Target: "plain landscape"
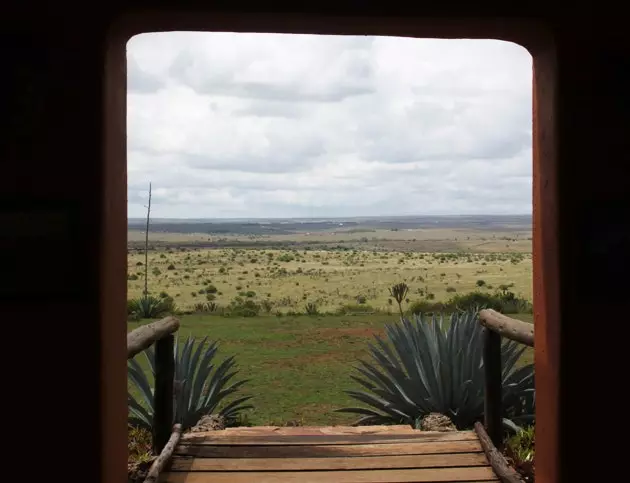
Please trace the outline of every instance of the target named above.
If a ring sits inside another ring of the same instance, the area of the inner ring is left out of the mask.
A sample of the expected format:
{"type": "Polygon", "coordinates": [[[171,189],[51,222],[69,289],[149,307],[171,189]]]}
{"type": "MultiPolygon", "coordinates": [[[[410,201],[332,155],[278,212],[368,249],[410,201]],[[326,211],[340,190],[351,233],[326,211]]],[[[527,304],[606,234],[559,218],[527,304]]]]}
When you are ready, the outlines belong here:
{"type": "MultiPolygon", "coordinates": [[[[220,357],[235,356],[239,378],[249,379],[242,392],[253,395],[252,408],[243,414],[250,425],[283,425],[350,424],[357,416],[334,411],[351,405],[351,398],[344,392],[357,386],[350,376],[358,360],[367,357],[367,345],[384,332],[385,323],[396,323],[403,314],[447,312],[472,294],[511,299],[510,317],[532,322],[531,216],[509,216],[379,217],[368,218],[259,220],[151,220],[148,247],[148,293],[168,302],[181,320],[180,337],[194,336],[218,341],[220,357]],[[399,306],[389,289],[402,282],[409,288],[399,306]]],[[[145,220],[130,219],[128,239],[128,299],[141,298],[145,285],[145,220]]],[[[531,363],[533,354],[527,350],[520,363],[531,363]]],[[[130,318],[129,331],[144,322],[130,318]]]]}

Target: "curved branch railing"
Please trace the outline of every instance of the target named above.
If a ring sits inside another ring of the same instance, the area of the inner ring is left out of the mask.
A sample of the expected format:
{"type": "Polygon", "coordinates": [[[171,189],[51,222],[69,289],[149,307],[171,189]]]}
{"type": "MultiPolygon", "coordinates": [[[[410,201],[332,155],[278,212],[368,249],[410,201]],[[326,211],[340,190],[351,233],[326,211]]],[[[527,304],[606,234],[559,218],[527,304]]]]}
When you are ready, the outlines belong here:
{"type": "MultiPolygon", "coordinates": [[[[174,333],[179,329],[180,321],[172,316],[141,326],[135,329],[127,335],[127,351],[129,360],[155,343],[155,376],[154,399],[153,432],[153,451],[160,456],[157,461],[163,460],[162,453],[168,450],[168,443],[173,440],[177,432],[181,433],[181,428],[173,427],[173,388],[175,372],[174,349],[174,333]]],[[[167,460],[169,455],[165,455],[167,460]]]]}
{"type": "Polygon", "coordinates": [[[501,453],[497,449],[503,446],[502,378],[501,338],[504,337],[534,348],[534,325],[511,318],[490,309],[484,309],[479,312],[480,324],[486,328],[484,337],[483,358],[485,377],[484,415],[484,426],[476,425],[475,429],[482,443],[483,448],[493,468],[502,481],[507,483],[524,481],[516,471],[508,467],[501,453]]]}

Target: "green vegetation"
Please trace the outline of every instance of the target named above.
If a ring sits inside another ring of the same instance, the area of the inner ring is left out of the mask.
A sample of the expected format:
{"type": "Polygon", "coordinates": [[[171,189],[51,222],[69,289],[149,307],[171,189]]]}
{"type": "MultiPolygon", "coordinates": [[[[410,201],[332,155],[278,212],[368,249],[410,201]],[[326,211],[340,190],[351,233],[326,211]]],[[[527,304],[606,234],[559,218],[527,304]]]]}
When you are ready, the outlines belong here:
{"type": "MultiPolygon", "coordinates": [[[[252,396],[242,396],[229,401],[228,397],[236,393],[247,381],[243,380],[229,384],[238,371],[234,370],[235,360],[233,356],[224,360],[219,364],[216,360],[218,346],[215,341],[206,346],[207,337],[195,345],[195,337],[188,337],[180,350],[178,337],[175,344],[175,384],[176,388],[175,409],[175,422],[181,424],[184,431],[196,424],[203,415],[216,414],[222,417],[228,425],[235,423],[242,411],[252,408],[245,404],[252,396]]],[[[134,358],[128,361],[129,379],[141,398],[137,398],[131,391],[128,396],[129,410],[129,423],[135,427],[151,430],[154,410],[153,389],[145,371],[134,358]]],[[[153,377],[155,377],[155,351],[153,346],[143,352],[153,377]]]]}
{"type": "Polygon", "coordinates": [[[148,429],[136,426],[130,424],[128,427],[128,442],[129,460],[138,463],[146,463],[152,460],[154,457],[152,449],[152,434],[148,429]]]}
{"type": "MultiPolygon", "coordinates": [[[[363,404],[358,407],[344,408],[339,411],[362,415],[356,424],[407,424],[420,429],[421,419],[430,413],[438,413],[448,416],[458,429],[471,429],[476,421],[482,420],[484,406],[483,329],[478,320],[478,312],[453,313],[448,323],[443,316],[430,318],[415,316],[413,321],[406,319],[397,324],[385,324],[386,339],[377,336],[369,348],[372,362],[360,361],[352,378],[364,389],[348,391],[349,396],[363,404]]],[[[534,417],[534,364],[529,364],[515,368],[526,347],[507,339],[502,345],[503,391],[503,404],[504,416],[511,426],[525,422],[531,423],[534,417]]]]}
{"type": "Polygon", "coordinates": [[[505,455],[515,468],[524,478],[526,482],[534,482],[535,446],[535,426],[527,426],[519,431],[508,439],[505,445],[505,455]]]}
{"type": "MultiPolygon", "coordinates": [[[[467,320],[478,308],[489,307],[525,321],[531,321],[531,239],[520,233],[432,229],[412,230],[387,228],[387,240],[377,228],[369,238],[356,228],[344,233],[288,233],[280,235],[224,235],[218,244],[213,236],[200,237],[201,245],[184,246],[165,240],[149,243],[143,233],[143,250],[130,249],[128,259],[129,331],[145,319],[177,314],[181,321],[180,335],[210,340],[237,358],[254,406],[246,410],[238,404],[231,423],[265,425],[306,424],[311,425],[352,424],[357,418],[350,413],[338,411],[355,404],[356,382],[352,378],[356,362],[376,353],[369,347],[376,336],[392,341],[393,326],[402,316],[410,318],[419,314],[455,314],[455,320],[467,320]],[[353,233],[360,233],[357,243],[338,239],[353,233]],[[421,246],[454,250],[416,251],[421,246]]],[[[470,340],[477,333],[463,322],[453,325],[425,321],[424,332],[404,336],[422,338],[425,349],[415,356],[427,366],[433,360],[447,361],[445,378],[418,390],[418,377],[412,378],[416,393],[405,393],[413,402],[421,391],[432,391],[432,408],[447,413],[462,427],[479,415],[479,369],[463,361],[478,359],[479,347],[473,344],[460,354],[429,352],[440,346],[440,340],[470,340]],[[452,360],[459,360],[467,370],[457,373],[452,360]],[[464,394],[465,372],[473,377],[464,394]]],[[[132,415],[141,427],[149,427],[151,416],[151,351],[130,363],[130,400],[132,415]]],[[[520,387],[506,389],[506,416],[517,419],[531,409],[523,405],[522,389],[534,379],[522,367],[532,362],[533,350],[505,348],[506,380],[521,373],[520,387]]],[[[189,394],[183,407],[191,416],[177,415],[188,424],[207,412],[216,412],[230,401],[201,402],[198,389],[186,385],[189,394]]],[[[404,407],[402,419],[414,426],[424,410],[414,414],[404,407]]],[[[384,366],[373,367],[393,371],[394,363],[384,366]]],[[[387,418],[393,415],[384,413],[371,419],[387,418]]],[[[164,232],[166,238],[178,235],[164,232]]]]}
{"type": "MultiPolygon", "coordinates": [[[[180,336],[202,338],[207,336],[218,343],[222,353],[235,355],[238,361],[240,378],[247,379],[247,394],[254,396],[251,409],[244,414],[253,425],[278,425],[293,424],[316,425],[351,424],[357,420],[355,415],[335,411],[353,405],[354,401],[345,391],[356,390],[356,384],[351,378],[357,361],[369,356],[368,347],[376,335],[385,337],[385,325],[396,321],[398,316],[385,314],[351,315],[226,317],[209,314],[181,316],[180,336]]],[[[533,350],[527,348],[517,365],[524,365],[533,362],[533,350]]],[[[136,359],[142,368],[151,372],[145,357],[137,355],[136,359]]],[[[532,315],[512,315],[521,320],[532,322],[532,315]]],[[[131,321],[127,330],[132,330],[143,322],[131,321]]],[[[140,401],[140,396],[132,384],[130,391],[140,401]]]]}
{"type": "Polygon", "coordinates": [[[128,301],[127,308],[128,317],[132,320],[149,319],[159,318],[176,312],[177,309],[172,298],[167,295],[159,298],[151,295],[144,295],[142,296],[128,301]]]}
{"type": "MultiPolygon", "coordinates": [[[[362,306],[361,312],[405,313],[412,307],[425,312],[468,308],[467,294],[476,293],[475,305],[487,305],[507,313],[529,312],[528,304],[531,299],[531,255],[518,253],[425,253],[346,250],[283,250],[233,249],[214,249],[155,251],[149,253],[148,265],[160,269],[160,275],[150,275],[150,292],[173,302],[182,313],[208,312],[202,303],[214,301],[213,312],[238,316],[270,313],[287,315],[306,312],[305,304],[313,304],[319,313],[339,313],[347,305],[362,306]],[[393,294],[389,290],[398,285],[407,286],[407,291],[393,294]],[[482,287],[476,283],[481,275],[485,283],[482,287]],[[178,269],[166,270],[173,263],[178,269]]],[[[128,291],[131,299],[141,298],[145,287],[146,267],[137,265],[145,255],[139,252],[129,254],[128,277],[128,291]]],[[[177,309],[172,304],[167,310],[177,309]]]]}

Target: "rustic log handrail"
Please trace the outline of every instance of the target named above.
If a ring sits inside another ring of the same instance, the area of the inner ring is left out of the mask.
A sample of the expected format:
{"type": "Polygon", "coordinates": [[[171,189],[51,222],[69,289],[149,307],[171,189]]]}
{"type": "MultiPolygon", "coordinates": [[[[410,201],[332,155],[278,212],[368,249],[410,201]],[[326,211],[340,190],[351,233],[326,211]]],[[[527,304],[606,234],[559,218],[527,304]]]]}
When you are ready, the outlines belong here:
{"type": "Polygon", "coordinates": [[[496,448],[501,448],[503,444],[502,379],[502,359],[501,354],[502,336],[530,347],[534,347],[534,325],[532,324],[513,319],[490,309],[484,309],[479,312],[479,321],[485,328],[483,354],[483,360],[485,376],[484,413],[484,425],[490,440],[496,448]]]}
{"type": "Polygon", "coordinates": [[[165,336],[176,332],[179,328],[180,324],[179,320],[173,317],[166,317],[166,318],[139,327],[127,334],[127,345],[128,359],[132,358],[139,353],[146,349],[165,336]]]}
{"type": "Polygon", "coordinates": [[[504,456],[497,449],[491,440],[484,427],[481,423],[477,422],[474,426],[475,431],[478,437],[483,450],[492,468],[496,474],[503,483],[522,483],[525,481],[518,472],[509,466],[504,456]]]}
{"type": "Polygon", "coordinates": [[[127,335],[127,343],[128,359],[132,358],[155,343],[155,384],[153,397],[154,405],[152,432],[154,453],[160,454],[167,445],[171,436],[174,421],[173,402],[173,389],[175,372],[174,349],[174,333],[179,329],[180,323],[176,317],[166,317],[164,319],[141,326],[135,329],[127,335]]]}
{"type": "Polygon", "coordinates": [[[173,452],[180,440],[182,432],[182,428],[180,424],[175,424],[172,429],[172,432],[167,443],[162,450],[159,455],[154,461],[151,466],[143,483],[155,483],[158,481],[159,475],[172,456],[173,452]]]}
{"type": "Polygon", "coordinates": [[[485,327],[495,332],[504,337],[526,345],[530,347],[534,347],[534,325],[530,323],[525,322],[510,318],[491,309],[485,309],[480,311],[479,315],[481,324],[485,327]]]}

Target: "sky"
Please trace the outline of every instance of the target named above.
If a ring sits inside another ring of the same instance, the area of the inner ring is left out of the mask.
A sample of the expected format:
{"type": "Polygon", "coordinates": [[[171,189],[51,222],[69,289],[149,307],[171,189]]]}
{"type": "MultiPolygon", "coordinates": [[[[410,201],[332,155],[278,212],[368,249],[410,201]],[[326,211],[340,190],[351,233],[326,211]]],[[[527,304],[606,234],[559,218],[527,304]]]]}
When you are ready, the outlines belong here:
{"type": "Polygon", "coordinates": [[[183,32],[138,34],[127,45],[128,93],[128,217],[145,217],[149,186],[152,182],[152,216],[158,218],[229,218],[489,214],[530,214],[532,210],[532,57],[522,46],[504,41],[423,39],[387,37],[183,32]]]}

